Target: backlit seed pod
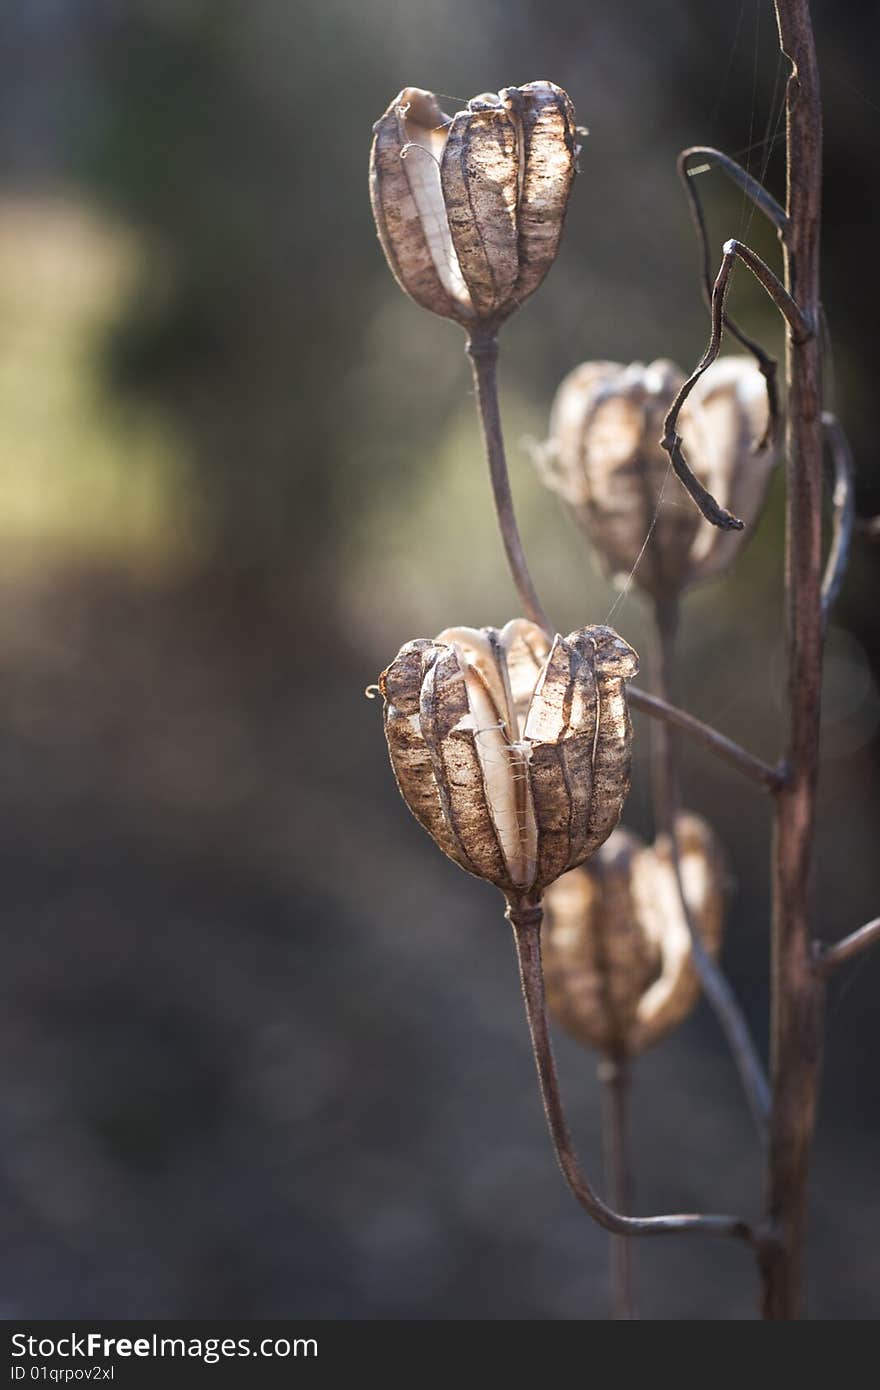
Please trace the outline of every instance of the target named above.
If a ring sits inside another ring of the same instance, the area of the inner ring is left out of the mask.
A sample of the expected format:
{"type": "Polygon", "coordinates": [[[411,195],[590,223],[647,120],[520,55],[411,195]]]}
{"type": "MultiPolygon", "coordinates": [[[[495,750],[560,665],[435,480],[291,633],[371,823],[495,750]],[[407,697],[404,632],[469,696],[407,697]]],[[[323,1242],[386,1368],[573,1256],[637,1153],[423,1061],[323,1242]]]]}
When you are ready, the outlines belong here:
{"type": "Polygon", "coordinates": [[[631,733],[624,682],[638,672],[638,656],[610,627],[591,626],[550,642],[539,626],[518,618],[500,629],[448,628],[432,641],[422,639],[407,643],[380,678],[386,737],[398,788],[411,811],[445,853],[466,870],[495,884],[511,902],[536,901],[549,883],[593,854],[616,826],[629,788],[631,733]]]}
{"type": "Polygon", "coordinates": [[[575,369],[561,384],[552,407],[549,441],[536,454],[544,480],[566,500],[577,522],[591,540],[610,576],[626,576],[633,572],[636,583],[658,600],[671,598],[690,585],[719,573],[735,560],[761,510],[775,458],[772,445],[755,452],[756,442],[763,438],[768,416],[765,380],[750,357],[724,357],[713,363],[698,381],[682,408],[677,427],[691,470],[718,502],[746,522],[745,531],[720,530],[701,516],[672,471],[667,453],[659,446],[665,416],[685,377],[673,363],[661,360],[648,365],[589,362],[575,369]]]}
{"type": "MultiPolygon", "coordinates": [[[[693,961],[690,935],[678,890],[668,836],[659,836],[651,847],[625,829],[617,829],[589,863],[564,875],[548,889],[544,899],[544,963],[548,1004],[559,1023],[577,1039],[613,1058],[632,1056],[653,1045],[685,1019],[699,999],[700,983],[693,961]]],[[[693,814],[680,814],[676,820],[676,836],[683,887],[690,914],[709,953],[716,957],[721,943],[726,875],[721,849],[707,823],[693,814]]]]}
{"type": "Polygon", "coordinates": [[[565,92],[550,82],[541,81],[475,97],[453,118],[443,113],[432,93],[411,86],[402,90],[375,125],[370,164],[371,199],[378,233],[390,267],[399,284],[418,304],[469,327],[498,325],[538,287],[556,257],[577,157],[573,106],[565,92]]]}

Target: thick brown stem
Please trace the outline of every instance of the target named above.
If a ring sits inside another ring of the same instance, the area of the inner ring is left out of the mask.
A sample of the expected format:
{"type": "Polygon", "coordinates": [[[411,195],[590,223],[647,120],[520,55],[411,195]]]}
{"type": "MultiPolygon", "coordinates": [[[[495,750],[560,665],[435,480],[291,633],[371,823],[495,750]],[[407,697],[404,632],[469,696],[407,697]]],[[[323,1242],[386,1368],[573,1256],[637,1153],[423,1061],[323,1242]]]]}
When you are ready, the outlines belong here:
{"type": "MultiPolygon", "coordinates": [[[[706,997],[716,1016],[736,1065],[759,1138],[766,1140],[770,1099],[767,1079],[744,1015],[731,986],[721,968],[706,949],[695,926],[683,889],[675,832],[675,821],[680,805],[675,737],[671,725],[659,722],[652,728],[652,782],[656,832],[667,834],[682,907],[691,937],[693,960],[706,997]]],[[[654,682],[659,694],[668,699],[676,697],[676,637],[680,607],[676,598],[656,601],[655,618],[657,637],[654,682]]]]}
{"type": "MultiPolygon", "coordinates": [[[[613,1207],[626,1216],[631,1205],[631,1185],[627,1149],[627,1100],[629,1085],[629,1071],[625,1058],[604,1057],[598,1064],[597,1071],[601,1089],[605,1182],[613,1207]]],[[[612,1306],[615,1320],[631,1320],[635,1318],[632,1273],[632,1251],[629,1238],[621,1236],[610,1236],[612,1306]]]]}
{"type": "Polygon", "coordinates": [[[506,556],[523,611],[528,618],[549,632],[550,624],[539,598],[530,574],[517,523],[510,485],[498,400],[497,378],[498,344],[494,336],[480,336],[475,333],[468,339],[467,350],[472,362],[477,402],[490,474],[494,503],[506,556]]]}
{"type": "MultiPolygon", "coordinates": [[[[773,913],[771,1033],[772,1109],[767,1191],[767,1219],[778,1235],[778,1245],[762,1257],[764,1317],[775,1320],[799,1318],[802,1310],[808,1174],[815,1123],[821,1059],[821,1026],[824,989],[812,965],[813,854],[822,660],[822,442],[820,344],[818,335],[797,339],[788,331],[786,353],[787,378],[785,612],[788,717],[787,780],[776,799],[773,851],[773,913]]],[[[787,88],[787,232],[785,240],[785,286],[812,324],[819,322],[819,238],[822,136],[818,71],[808,0],[775,0],[780,46],[793,65],[787,88]]]]}

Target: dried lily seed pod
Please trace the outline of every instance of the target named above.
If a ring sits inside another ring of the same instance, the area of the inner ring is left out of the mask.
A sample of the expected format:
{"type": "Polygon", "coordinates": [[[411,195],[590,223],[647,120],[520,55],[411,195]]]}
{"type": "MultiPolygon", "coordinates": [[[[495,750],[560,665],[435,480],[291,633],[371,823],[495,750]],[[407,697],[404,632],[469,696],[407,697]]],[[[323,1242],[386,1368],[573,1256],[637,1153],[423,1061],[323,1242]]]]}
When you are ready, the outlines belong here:
{"type": "Polygon", "coordinates": [[[690,585],[720,572],[735,559],[762,507],[775,457],[772,445],[756,451],[756,442],[764,437],[768,414],[765,380],[750,357],[725,357],[708,368],[686,400],[677,424],[686,457],[695,475],[720,504],[745,520],[745,531],[723,531],[707,522],[691,503],[660,445],[664,418],[685,377],[673,363],[661,360],[650,365],[591,362],[574,369],[559,387],[551,413],[549,441],[537,454],[544,481],[562,496],[599,553],[606,571],[613,576],[634,574],[635,581],[658,601],[671,598],[690,585]]]}
{"type": "Polygon", "coordinates": [[[370,160],[371,198],[378,234],[390,267],[401,288],[419,304],[470,329],[478,325],[495,327],[537,289],[556,257],[577,158],[574,109],[566,93],[550,82],[541,81],[475,97],[454,117],[444,114],[432,93],[413,87],[403,88],[376,124],[370,160]]]}
{"type": "Polygon", "coordinates": [[[407,643],[379,679],[389,753],[399,789],[411,811],[445,853],[464,869],[495,884],[511,902],[536,901],[549,883],[593,854],[616,826],[629,788],[631,732],[624,682],[638,671],[638,656],[610,627],[588,627],[550,642],[540,627],[518,618],[500,629],[448,628],[432,641],[422,639],[407,643]]]}
{"type": "MultiPolygon", "coordinates": [[[[548,1005],[561,1026],[582,1042],[616,1059],[635,1055],[657,1042],[686,1018],[700,997],[700,982],[693,962],[690,933],[679,896],[668,836],[659,836],[651,847],[627,830],[617,829],[589,863],[563,876],[547,890],[544,900],[544,962],[548,1005]]],[[[683,887],[689,911],[705,945],[714,958],[720,949],[726,876],[722,853],[709,826],[697,816],[683,813],[676,818],[676,836],[683,887]]]]}

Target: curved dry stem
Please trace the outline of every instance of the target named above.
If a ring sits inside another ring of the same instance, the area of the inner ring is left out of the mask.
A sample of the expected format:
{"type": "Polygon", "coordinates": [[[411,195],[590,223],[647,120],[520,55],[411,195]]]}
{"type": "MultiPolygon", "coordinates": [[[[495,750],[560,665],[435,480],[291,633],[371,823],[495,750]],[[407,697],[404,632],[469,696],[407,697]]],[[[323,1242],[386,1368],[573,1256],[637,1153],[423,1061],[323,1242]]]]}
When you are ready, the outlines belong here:
{"type": "Polygon", "coordinates": [[[514,931],[523,993],[534,1055],[548,1127],[559,1167],[574,1197],[595,1222],[613,1234],[623,1236],[652,1236],[674,1234],[701,1234],[736,1238],[756,1248],[762,1248],[767,1241],[742,1218],[722,1215],[677,1214],[641,1218],[623,1215],[606,1204],[593,1189],[580,1167],[563,1110],[546,1012],[540,943],[541,907],[532,903],[509,904],[507,914],[514,931]]]}
{"type": "MultiPolygon", "coordinates": [[[[769,1083],[741,1007],[721,967],[708,952],[697,929],[685,895],[675,830],[679,800],[675,742],[670,726],[664,724],[655,727],[652,743],[655,829],[668,837],[671,860],[681,906],[690,935],[693,960],[704,992],[716,1016],[736,1065],[759,1138],[765,1144],[767,1140],[770,1099],[769,1083]]],[[[678,619],[678,601],[672,600],[655,604],[655,620],[658,640],[655,682],[664,696],[674,693],[675,650],[678,619]]]]}
{"type": "Polygon", "coordinates": [[[810,320],[776,274],[752,249],[736,239],[730,239],[725,244],[723,250],[725,256],[731,254],[738,258],[752,273],[766,291],[786,321],[792,333],[794,342],[803,343],[815,335],[810,320]]]}
{"type": "MultiPolygon", "coordinates": [[[[783,209],[767,190],[738,164],[720,151],[710,146],[694,146],[682,151],[677,162],[677,169],[687,197],[699,248],[703,294],[707,305],[711,306],[713,282],[708,236],[702,201],[698,192],[697,176],[712,167],[718,167],[742,189],[754,204],[769,218],[782,238],[788,220],[783,209]],[[690,168],[690,160],[700,156],[705,162],[698,168],[690,168]]],[[[754,358],[765,380],[768,404],[768,422],[763,436],[755,445],[758,452],[768,446],[777,436],[779,425],[778,362],[725,311],[724,326],[754,358]]]]}
{"type": "Polygon", "coordinates": [[[508,564],[525,616],[550,633],[549,620],[539,598],[530,574],[516,518],[504,445],[498,398],[497,381],[498,345],[495,336],[473,332],[468,340],[467,350],[472,362],[477,402],[490,474],[495,508],[508,564]]]}
{"type": "Polygon", "coordinates": [[[691,376],[683,383],[664,421],[664,432],[659,444],[669,455],[674,470],[704,517],[714,525],[724,530],[742,530],[744,523],[719,504],[693,474],[682,452],[682,440],[676,430],[678,418],[683,405],[701,376],[718,357],[723,336],[724,304],[735,257],[734,253],[725,249],[723,260],[712,290],[711,299],[711,331],[709,343],[703,356],[691,376]]]}
{"type": "Polygon", "coordinates": [[[853,457],[845,432],[836,417],[831,412],[823,412],[822,421],[826,439],[831,454],[834,476],[832,499],[832,540],[823,577],[821,596],[823,619],[826,624],[831,610],[837,599],[844,580],[855,523],[854,470],[853,457]]]}
{"type": "Polygon", "coordinates": [[[682,441],[676,430],[679,414],[685,402],[699,379],[719,355],[725,326],[728,322],[724,306],[734,262],[738,259],[750,269],[783,315],[791,331],[791,341],[799,346],[815,336],[809,319],[773,271],[749,248],[734,238],[724,244],[722,262],[713,286],[711,296],[711,330],[709,343],[703,356],[691,376],[684,382],[666,417],[661,446],[668,453],[676,473],[706,519],[721,529],[743,529],[743,522],[719,505],[692,473],[681,449],[682,441]]]}
{"type": "Polygon", "coordinates": [[[746,195],[750,200],[771,222],[783,238],[788,225],[788,219],[784,209],[763,185],[734,160],[716,148],[708,146],[693,146],[681,151],[677,163],[678,172],[695,214],[700,220],[701,243],[706,244],[705,225],[701,201],[696,191],[695,178],[714,166],[722,170],[746,195]],[[691,168],[690,161],[695,158],[702,158],[704,167],[691,168]]]}

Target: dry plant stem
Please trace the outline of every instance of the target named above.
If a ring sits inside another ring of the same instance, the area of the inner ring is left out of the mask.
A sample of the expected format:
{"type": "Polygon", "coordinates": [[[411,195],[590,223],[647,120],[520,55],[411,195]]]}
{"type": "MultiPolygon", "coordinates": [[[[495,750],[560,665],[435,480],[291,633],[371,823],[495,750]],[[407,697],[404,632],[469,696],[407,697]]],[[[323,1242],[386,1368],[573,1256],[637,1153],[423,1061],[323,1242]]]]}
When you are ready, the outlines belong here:
{"type": "Polygon", "coordinates": [[[711,298],[711,331],[709,343],[703,356],[691,376],[683,383],[664,421],[664,432],[659,444],[668,454],[676,474],[705,518],[721,529],[743,530],[743,522],[718,504],[692,473],[682,452],[682,440],[676,430],[677,420],[683,405],[701,376],[718,357],[722,340],[725,317],[724,306],[727,290],[735,259],[734,253],[726,247],[721,265],[713,287],[711,298]]]}
{"type": "Polygon", "coordinates": [[[551,628],[530,575],[515,515],[503,438],[498,399],[497,379],[498,341],[492,334],[474,332],[468,339],[467,350],[472,362],[477,402],[490,474],[495,507],[507,560],[525,616],[549,632],[551,628]]]}
{"type": "Polygon", "coordinates": [[[810,324],[818,319],[818,313],[812,316],[804,312],[788,289],[758,256],[741,242],[731,239],[724,244],[722,262],[712,290],[711,301],[711,330],[709,344],[693,373],[682,385],[665,419],[661,447],[668,453],[675,472],[706,519],[721,529],[743,530],[743,522],[720,506],[694,476],[682,452],[682,441],[676,430],[679,415],[684,404],[699,379],[718,357],[726,324],[725,301],[734,264],[738,258],[752,271],[785,318],[790,330],[789,339],[798,344],[816,338],[810,324]]]}
{"type": "Polygon", "coordinates": [[[840,941],[827,946],[817,943],[814,949],[814,970],[818,977],[824,979],[831,975],[839,966],[854,958],[870,947],[880,943],[880,917],[873,920],[840,941]]]}
{"type": "MultiPolygon", "coordinates": [[[[771,1023],[772,1112],[767,1185],[767,1222],[777,1233],[778,1243],[761,1256],[764,1318],[775,1320],[796,1319],[802,1311],[808,1175],[820,1074],[824,988],[813,966],[813,859],[823,638],[821,590],[823,456],[820,341],[817,334],[803,338],[789,331],[786,346],[787,377],[785,615],[788,728],[786,761],[789,774],[776,799],[774,828],[771,1023]]],[[[792,64],[786,90],[788,231],[784,251],[785,287],[810,322],[819,322],[819,240],[822,139],[818,71],[808,0],[775,0],[780,46],[792,64]]]]}
{"type": "MultiPolygon", "coordinates": [[[[682,151],[677,162],[678,172],[687,196],[699,247],[703,292],[707,305],[711,306],[713,287],[712,265],[705,217],[698,189],[697,176],[700,170],[690,169],[690,160],[699,156],[722,169],[769,219],[782,237],[787,224],[785,212],[763,186],[730,158],[712,147],[696,146],[682,151]]],[[[768,402],[768,421],[764,436],[757,444],[758,449],[764,448],[778,434],[779,408],[777,377],[778,361],[745,332],[733,318],[724,313],[724,325],[754,357],[765,379],[768,402]]]]}
{"type": "Polygon", "coordinates": [[[766,291],[786,321],[792,333],[797,338],[806,338],[812,336],[814,331],[809,318],[770,267],[753,251],[743,243],[735,239],[730,239],[724,244],[724,255],[732,254],[745,264],[766,291]]]}
{"type": "MultiPolygon", "coordinates": [[[[627,1100],[629,1085],[629,1071],[625,1058],[604,1057],[600,1060],[597,1070],[601,1091],[605,1181],[613,1207],[622,1214],[628,1214],[631,1204],[631,1186],[627,1153],[627,1100]]],[[[611,1281],[613,1314],[616,1320],[631,1320],[635,1318],[633,1292],[631,1247],[628,1237],[611,1235],[611,1281]]]]}
{"type": "MultiPolygon", "coordinates": [[[[653,729],[652,750],[653,796],[656,830],[668,836],[681,905],[690,934],[694,963],[705,994],[717,1018],[736,1065],[759,1138],[766,1143],[770,1097],[766,1075],[746,1020],[730,984],[719,965],[708,953],[696,928],[684,893],[674,832],[675,818],[680,808],[675,737],[669,724],[656,724],[653,729]]],[[[679,602],[674,598],[655,603],[655,620],[657,636],[657,656],[654,675],[655,684],[664,698],[675,694],[676,638],[679,616],[679,602]]]]}
{"type": "MultiPolygon", "coordinates": [[[[708,269],[708,243],[701,201],[696,191],[695,179],[703,172],[702,168],[690,168],[691,159],[701,158],[703,165],[717,166],[743,191],[750,200],[771,222],[783,238],[788,222],[785,211],[772,195],[757,180],[735,161],[718,149],[708,146],[693,146],[682,151],[678,160],[678,171],[689,199],[697,227],[701,248],[707,254],[703,265],[708,269]]],[[[711,277],[708,288],[711,294],[711,277]]]]}
{"type": "Polygon", "coordinates": [[[761,1251],[767,1241],[743,1219],[732,1216],[681,1214],[640,1218],[621,1214],[605,1203],[594,1190],[580,1168],[563,1110],[546,1012],[540,941],[541,907],[533,902],[510,902],[506,916],[514,929],[524,1001],[548,1127],[559,1166],[574,1197],[593,1219],[612,1234],[626,1236],[652,1236],[672,1234],[704,1234],[739,1238],[761,1251]]]}
{"type": "Polygon", "coordinates": [[[774,792],[783,784],[784,776],[782,772],[757,758],[732,740],[697,718],[656,695],[643,690],[638,686],[629,683],[627,690],[629,703],[632,708],[641,710],[655,719],[683,732],[696,743],[713,753],[748,779],[770,792],[774,792]]]}
{"type": "Polygon", "coordinates": [[[839,596],[846,570],[855,522],[854,469],[852,454],[845,433],[836,417],[829,412],[823,412],[822,423],[831,455],[834,473],[832,500],[832,540],[822,582],[822,599],[823,619],[826,625],[830,612],[839,596]]]}

